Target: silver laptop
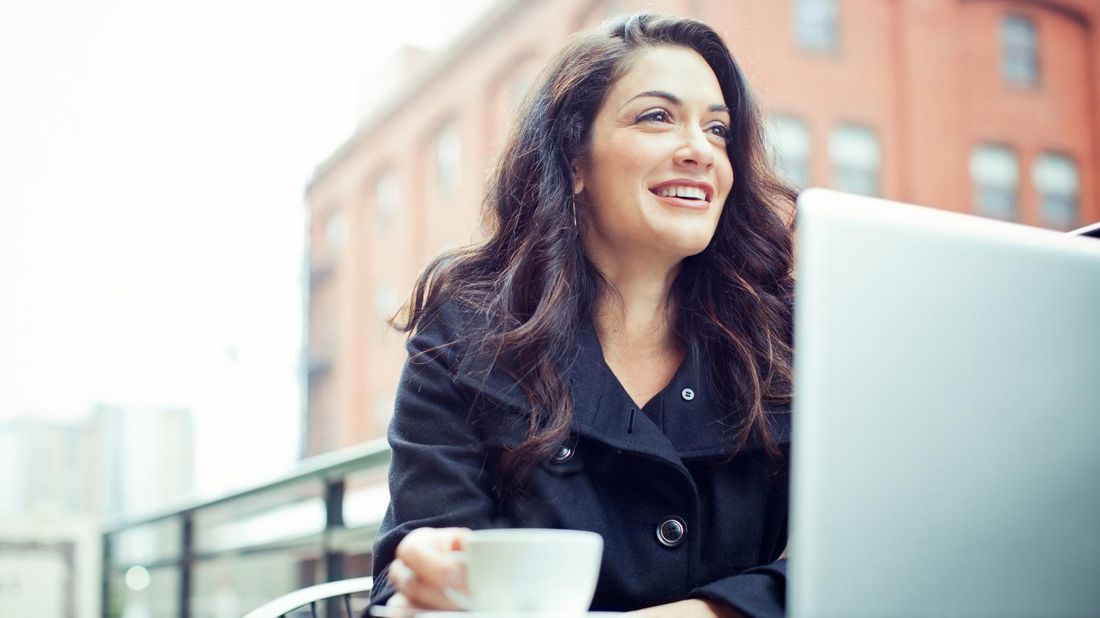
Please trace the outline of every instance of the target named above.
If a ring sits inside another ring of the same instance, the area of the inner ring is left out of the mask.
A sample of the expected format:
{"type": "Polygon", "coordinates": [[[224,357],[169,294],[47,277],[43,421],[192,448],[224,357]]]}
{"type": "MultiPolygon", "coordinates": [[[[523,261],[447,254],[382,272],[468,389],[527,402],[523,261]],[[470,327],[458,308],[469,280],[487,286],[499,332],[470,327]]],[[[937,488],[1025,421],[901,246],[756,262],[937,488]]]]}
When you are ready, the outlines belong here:
{"type": "Polygon", "coordinates": [[[809,190],[799,199],[792,474],[792,506],[788,608],[791,616],[1100,616],[1100,241],[947,212],[821,190],[809,190]]]}

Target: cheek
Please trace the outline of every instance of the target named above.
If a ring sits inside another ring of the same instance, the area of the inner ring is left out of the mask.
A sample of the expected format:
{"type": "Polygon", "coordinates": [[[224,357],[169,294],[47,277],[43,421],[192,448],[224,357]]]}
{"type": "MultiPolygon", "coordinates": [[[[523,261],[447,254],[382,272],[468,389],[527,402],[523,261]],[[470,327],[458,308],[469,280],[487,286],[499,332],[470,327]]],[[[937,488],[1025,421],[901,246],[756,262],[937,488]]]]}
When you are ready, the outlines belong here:
{"type": "Polygon", "coordinates": [[[606,196],[633,196],[645,175],[649,159],[639,144],[630,143],[625,140],[621,142],[610,144],[598,153],[599,159],[593,168],[598,178],[594,179],[600,193],[606,196]]]}
{"type": "Polygon", "coordinates": [[[728,159],[724,159],[719,170],[719,181],[721,184],[727,197],[731,191],[732,187],[736,180],[731,164],[728,159]]]}
{"type": "Polygon", "coordinates": [[[627,174],[632,174],[642,171],[652,164],[655,155],[653,151],[657,150],[657,144],[653,143],[655,140],[638,139],[632,135],[616,141],[613,145],[613,150],[607,154],[614,165],[627,174]]]}

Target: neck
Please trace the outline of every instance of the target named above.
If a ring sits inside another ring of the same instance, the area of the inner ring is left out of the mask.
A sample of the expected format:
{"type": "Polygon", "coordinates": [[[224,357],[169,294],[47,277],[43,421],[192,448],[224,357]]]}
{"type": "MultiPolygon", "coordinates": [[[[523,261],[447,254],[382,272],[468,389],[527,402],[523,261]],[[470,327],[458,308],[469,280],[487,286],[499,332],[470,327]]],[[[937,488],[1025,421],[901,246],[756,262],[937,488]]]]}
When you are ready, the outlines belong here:
{"type": "Polygon", "coordinates": [[[618,348],[626,347],[639,351],[665,350],[676,347],[672,328],[675,318],[675,307],[671,303],[671,288],[680,269],[680,262],[670,263],[651,262],[630,258],[608,259],[604,256],[590,254],[590,258],[614,291],[603,295],[597,300],[593,315],[593,324],[603,345],[618,348]]]}

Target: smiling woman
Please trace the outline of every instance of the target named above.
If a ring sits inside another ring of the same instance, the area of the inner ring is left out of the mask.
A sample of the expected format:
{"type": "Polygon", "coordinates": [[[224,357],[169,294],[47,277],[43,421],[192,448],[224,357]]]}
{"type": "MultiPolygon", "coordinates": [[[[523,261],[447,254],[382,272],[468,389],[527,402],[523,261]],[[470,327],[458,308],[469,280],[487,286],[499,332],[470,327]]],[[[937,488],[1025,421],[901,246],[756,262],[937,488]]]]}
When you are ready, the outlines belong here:
{"type": "Polygon", "coordinates": [[[591,608],[605,610],[643,610],[654,616],[774,615],[783,613],[787,508],[786,453],[791,364],[791,241],[789,216],[795,195],[771,171],[763,148],[760,115],[740,70],[717,33],[695,20],[635,15],[574,38],[551,62],[524,103],[488,188],[486,242],[440,256],[420,277],[401,328],[412,335],[391,427],[391,502],[375,548],[375,604],[451,609],[466,589],[464,549],[471,529],[506,527],[590,530],[603,536],[604,556],[591,608]]]}
{"type": "Polygon", "coordinates": [[[674,263],[703,251],[712,238],[734,178],[727,150],[730,119],[716,76],[697,52],[681,47],[657,47],[638,57],[633,66],[610,90],[591,128],[591,149],[588,158],[575,173],[574,193],[582,197],[592,223],[585,238],[586,254],[598,264],[607,260],[622,261],[640,253],[640,257],[662,254],[674,263]]]}

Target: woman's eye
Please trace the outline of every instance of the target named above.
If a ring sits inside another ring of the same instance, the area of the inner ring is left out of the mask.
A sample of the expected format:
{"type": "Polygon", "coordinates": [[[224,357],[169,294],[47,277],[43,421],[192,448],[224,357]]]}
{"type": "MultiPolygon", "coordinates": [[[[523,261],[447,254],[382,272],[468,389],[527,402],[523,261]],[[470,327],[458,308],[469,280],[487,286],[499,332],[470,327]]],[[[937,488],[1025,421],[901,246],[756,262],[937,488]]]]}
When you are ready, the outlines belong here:
{"type": "Polygon", "coordinates": [[[659,122],[664,123],[670,121],[670,116],[665,110],[653,110],[648,112],[647,112],[638,117],[638,122],[659,122]]]}
{"type": "Polygon", "coordinates": [[[706,131],[725,140],[729,140],[731,136],[729,128],[723,124],[715,124],[708,126],[706,131]]]}

